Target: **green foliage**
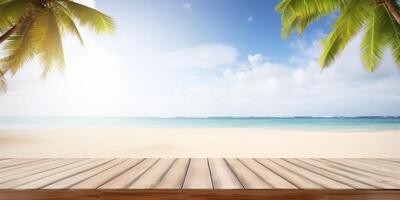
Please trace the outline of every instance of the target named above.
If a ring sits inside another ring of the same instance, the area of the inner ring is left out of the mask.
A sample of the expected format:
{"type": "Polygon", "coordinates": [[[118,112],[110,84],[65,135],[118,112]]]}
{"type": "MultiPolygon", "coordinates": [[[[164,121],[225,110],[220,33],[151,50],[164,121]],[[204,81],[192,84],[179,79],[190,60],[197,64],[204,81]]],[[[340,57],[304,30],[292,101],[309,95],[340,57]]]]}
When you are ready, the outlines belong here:
{"type": "Polygon", "coordinates": [[[115,26],[114,28],[114,23],[112,18],[96,10],[91,8],[74,2],[69,0],[58,0],[59,3],[64,5],[66,9],[72,17],[79,21],[81,25],[90,27],[91,28],[98,33],[108,33],[110,34],[114,32],[115,26]]]}
{"type": "Polygon", "coordinates": [[[5,53],[5,57],[0,59],[0,91],[6,89],[6,81],[4,75],[8,72],[15,74],[28,61],[34,57],[38,56],[43,67],[43,75],[45,76],[51,69],[56,68],[63,69],[65,65],[62,41],[62,36],[66,33],[70,33],[78,39],[83,46],[83,41],[76,24],[78,22],[83,26],[89,27],[97,33],[113,33],[115,28],[112,18],[92,8],[77,3],[70,0],[44,0],[40,1],[36,0],[0,0],[0,34],[4,34],[14,26],[15,30],[1,46],[5,53]]]}
{"type": "Polygon", "coordinates": [[[0,0],[0,33],[1,33],[9,29],[11,24],[12,25],[18,22],[24,16],[32,10],[34,9],[34,7],[30,0],[0,0]]]}
{"type": "Polygon", "coordinates": [[[335,17],[331,31],[321,42],[322,46],[322,50],[319,61],[322,68],[328,67],[343,50],[351,39],[361,31],[365,31],[361,45],[361,56],[364,67],[371,72],[375,70],[381,61],[384,53],[384,48],[391,48],[396,61],[400,66],[400,25],[388,10],[385,4],[379,3],[375,0],[283,0],[276,6],[276,10],[282,14],[282,37],[286,38],[296,31],[300,34],[308,27],[308,25],[322,17],[330,15],[335,17]]]}
{"type": "Polygon", "coordinates": [[[24,63],[33,58],[35,51],[35,46],[34,41],[36,36],[33,34],[34,32],[32,28],[33,24],[33,20],[27,20],[22,24],[21,24],[19,29],[9,38],[3,49],[5,50],[7,56],[0,60],[0,66],[6,71],[10,71],[14,74],[22,67],[24,63]]]}

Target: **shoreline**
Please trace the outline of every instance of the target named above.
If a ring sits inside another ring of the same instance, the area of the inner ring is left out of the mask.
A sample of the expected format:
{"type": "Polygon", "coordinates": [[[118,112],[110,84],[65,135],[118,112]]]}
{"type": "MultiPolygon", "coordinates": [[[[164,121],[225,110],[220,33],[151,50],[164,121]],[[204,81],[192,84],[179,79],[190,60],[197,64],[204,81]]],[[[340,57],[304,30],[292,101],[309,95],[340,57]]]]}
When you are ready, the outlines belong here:
{"type": "Polygon", "coordinates": [[[365,132],[359,131],[355,132],[287,130],[266,128],[225,128],[219,127],[217,128],[65,128],[61,129],[53,128],[6,130],[0,128],[0,158],[10,157],[17,158],[71,157],[171,157],[254,157],[284,158],[297,157],[302,158],[307,157],[346,158],[369,158],[378,157],[387,158],[400,157],[400,130],[386,130],[365,132]]]}

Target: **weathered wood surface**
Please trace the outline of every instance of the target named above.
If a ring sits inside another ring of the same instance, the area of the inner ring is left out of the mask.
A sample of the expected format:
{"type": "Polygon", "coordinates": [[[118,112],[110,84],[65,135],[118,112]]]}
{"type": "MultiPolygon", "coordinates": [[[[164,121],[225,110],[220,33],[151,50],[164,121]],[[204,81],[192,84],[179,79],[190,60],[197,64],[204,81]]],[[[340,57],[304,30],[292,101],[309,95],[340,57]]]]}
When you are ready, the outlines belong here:
{"type": "Polygon", "coordinates": [[[11,159],[0,160],[0,189],[16,190],[21,189],[205,189],[209,190],[216,189],[331,189],[341,190],[362,189],[400,189],[400,162],[396,159],[296,159],[283,159],[247,158],[243,159],[233,158],[176,158],[122,159],[118,158],[114,159],[63,159],[59,158],[51,159],[11,159]]]}
{"type": "Polygon", "coordinates": [[[310,158],[304,159],[294,158],[290,159],[242,158],[169,158],[129,159],[125,158],[105,159],[80,158],[74,159],[55,158],[39,159],[11,159],[0,159],[0,200],[39,199],[103,199],[132,199],[132,195],[140,199],[203,199],[207,197],[215,199],[262,199],[266,197],[277,199],[290,199],[295,195],[297,199],[382,199],[400,199],[400,159],[316,159],[310,158]]]}

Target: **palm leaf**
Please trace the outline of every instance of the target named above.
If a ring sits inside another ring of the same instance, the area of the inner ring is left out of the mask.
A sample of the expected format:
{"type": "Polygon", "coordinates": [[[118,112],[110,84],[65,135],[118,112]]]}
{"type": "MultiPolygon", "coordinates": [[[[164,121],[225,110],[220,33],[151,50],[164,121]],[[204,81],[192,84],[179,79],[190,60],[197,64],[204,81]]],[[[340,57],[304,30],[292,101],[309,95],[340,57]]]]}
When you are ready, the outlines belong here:
{"type": "Polygon", "coordinates": [[[287,13],[287,12],[292,13],[292,12],[297,16],[301,18],[316,14],[320,14],[321,16],[329,14],[336,11],[338,7],[342,1],[340,0],[311,0],[313,1],[307,0],[283,0],[276,6],[276,10],[283,14],[283,15],[287,13]]]}
{"type": "Polygon", "coordinates": [[[323,48],[319,60],[319,62],[322,68],[326,68],[329,64],[333,62],[337,55],[343,50],[346,43],[345,43],[340,35],[339,30],[340,29],[335,29],[324,39],[321,42],[323,48]]]}
{"type": "Polygon", "coordinates": [[[5,93],[7,89],[7,85],[6,80],[4,76],[5,76],[5,72],[3,72],[0,68],[0,93],[5,93]]]}
{"type": "Polygon", "coordinates": [[[54,67],[59,67],[57,68],[63,69],[65,65],[64,56],[62,45],[62,37],[57,21],[56,15],[53,10],[49,10],[40,16],[37,21],[36,27],[34,29],[37,34],[42,35],[40,42],[37,47],[37,50],[40,57],[40,60],[43,66],[43,76],[46,76],[49,71],[54,67]]]}
{"type": "Polygon", "coordinates": [[[283,0],[276,6],[276,10],[282,14],[281,20],[282,22],[282,27],[281,34],[283,38],[287,38],[290,34],[297,30],[300,35],[304,30],[307,26],[321,17],[331,14],[337,10],[342,0],[328,0],[330,1],[322,0],[311,0],[313,1],[305,0],[283,0]]]}
{"type": "Polygon", "coordinates": [[[77,37],[81,44],[82,45],[84,45],[84,43],[81,35],[76,25],[68,11],[64,6],[56,1],[54,3],[54,8],[56,13],[57,19],[60,29],[62,33],[66,32],[70,32],[72,35],[77,37]]]}
{"type": "Polygon", "coordinates": [[[346,45],[361,29],[364,25],[364,23],[368,17],[369,11],[373,8],[374,4],[371,4],[371,0],[360,0],[356,1],[346,1],[346,3],[342,3],[340,7],[340,14],[334,23],[332,29],[331,33],[321,42],[323,47],[322,52],[320,56],[319,62],[322,68],[329,66],[336,57],[342,52],[346,45]]]}
{"type": "Polygon", "coordinates": [[[21,18],[29,13],[29,11],[34,9],[34,7],[30,0],[3,0],[1,1],[0,2],[0,33],[5,31],[9,29],[11,25],[13,25],[18,22],[21,18]]]}
{"type": "Polygon", "coordinates": [[[388,21],[387,14],[385,8],[381,6],[376,6],[373,12],[371,13],[366,26],[366,30],[361,45],[361,53],[362,59],[364,66],[367,70],[371,72],[375,71],[382,58],[384,54],[383,50],[387,43],[386,35],[384,31],[388,21]]]}
{"type": "Polygon", "coordinates": [[[65,6],[69,12],[71,16],[72,16],[77,20],[79,21],[81,25],[87,26],[91,28],[97,33],[108,33],[110,34],[114,32],[115,27],[114,22],[112,18],[100,12],[95,9],[79,4],[69,0],[56,0],[65,6]]]}
{"type": "Polygon", "coordinates": [[[8,39],[6,44],[4,45],[4,49],[6,53],[6,57],[2,58],[0,61],[0,67],[6,70],[10,70],[14,74],[20,69],[25,62],[33,58],[35,54],[35,45],[34,43],[36,35],[31,31],[31,29],[33,22],[30,18],[30,20],[25,20],[19,29],[8,39]]]}
{"type": "Polygon", "coordinates": [[[388,41],[387,41],[390,46],[391,47],[393,56],[398,66],[400,66],[400,26],[395,20],[391,14],[389,13],[387,9],[386,8],[386,13],[388,22],[386,26],[385,27],[385,33],[387,36],[388,41]]]}

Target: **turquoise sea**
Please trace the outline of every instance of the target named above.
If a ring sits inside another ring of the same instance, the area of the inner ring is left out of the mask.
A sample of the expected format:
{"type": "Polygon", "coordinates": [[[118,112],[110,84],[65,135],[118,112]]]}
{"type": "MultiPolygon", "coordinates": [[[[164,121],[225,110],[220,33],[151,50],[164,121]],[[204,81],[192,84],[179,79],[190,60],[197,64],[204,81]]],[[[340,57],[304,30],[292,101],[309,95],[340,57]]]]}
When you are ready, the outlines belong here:
{"type": "Polygon", "coordinates": [[[354,131],[400,130],[400,117],[219,117],[197,118],[184,118],[180,117],[174,118],[156,118],[148,117],[144,118],[132,117],[108,117],[104,118],[100,117],[0,117],[0,129],[21,129],[44,128],[181,128],[216,128],[220,127],[255,128],[266,128],[289,129],[324,130],[341,131],[339,130],[354,131]]]}

